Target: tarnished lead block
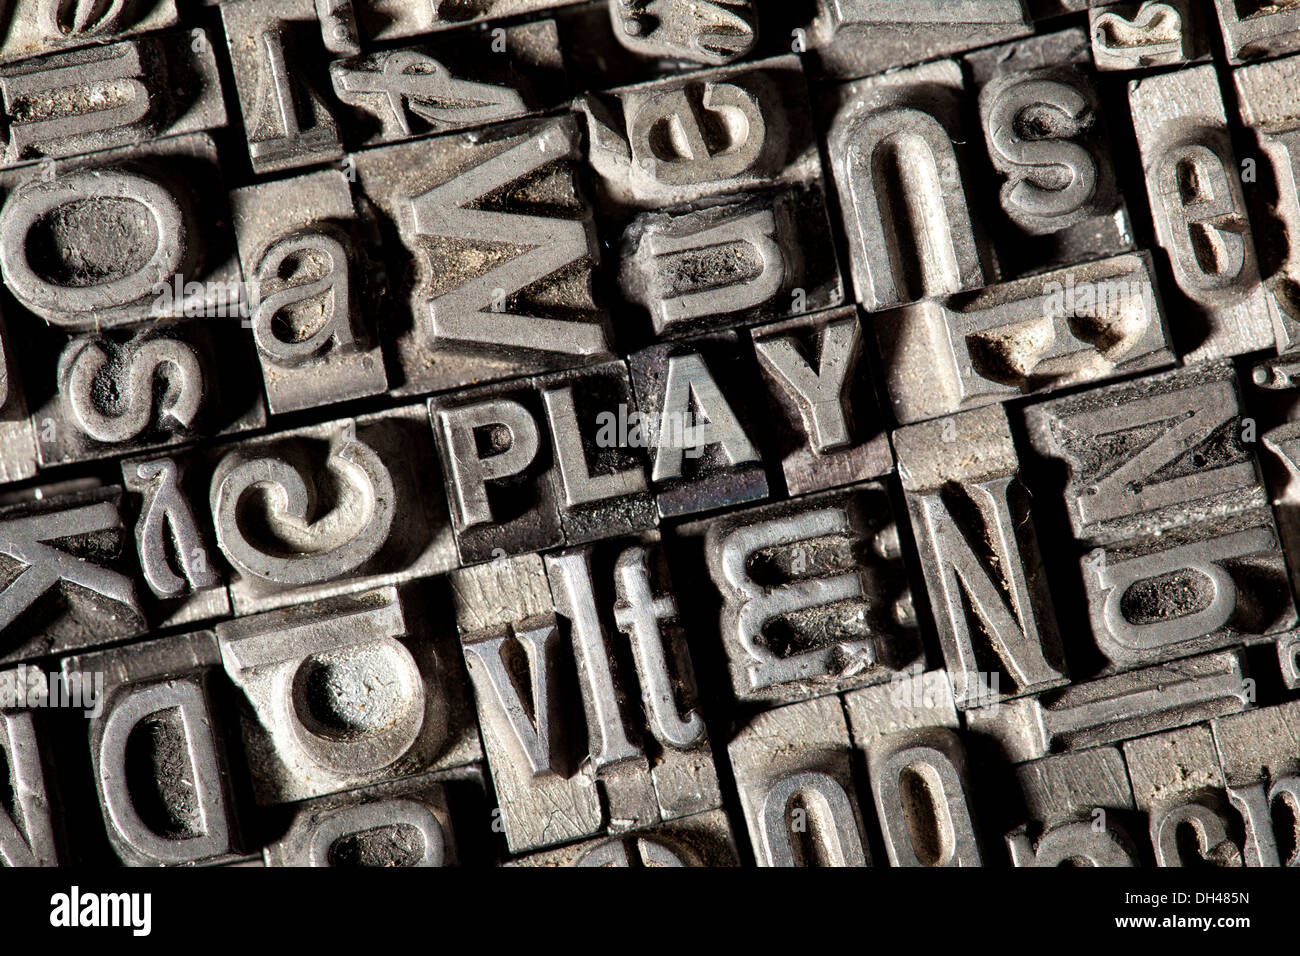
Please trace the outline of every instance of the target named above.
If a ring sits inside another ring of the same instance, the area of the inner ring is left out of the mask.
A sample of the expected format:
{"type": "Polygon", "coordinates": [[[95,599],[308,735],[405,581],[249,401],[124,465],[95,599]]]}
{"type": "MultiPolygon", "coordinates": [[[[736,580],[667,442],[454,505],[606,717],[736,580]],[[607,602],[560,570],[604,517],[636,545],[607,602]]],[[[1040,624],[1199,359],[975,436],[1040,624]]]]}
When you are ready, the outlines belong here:
{"type": "MultiPolygon", "coordinates": [[[[1277,263],[1275,270],[1265,270],[1264,281],[1278,309],[1276,335],[1278,352],[1288,353],[1300,348],[1300,236],[1300,107],[1293,93],[1300,83],[1300,57],[1289,58],[1236,69],[1233,75],[1242,122],[1254,132],[1256,142],[1271,164],[1277,188],[1275,211],[1278,222],[1271,220],[1258,224],[1260,249],[1276,248],[1275,254],[1263,260],[1277,263]]],[[[1268,387],[1286,386],[1284,382],[1270,381],[1256,372],[1256,383],[1268,387]]]]}
{"type": "Polygon", "coordinates": [[[750,329],[753,347],[768,390],[769,404],[776,412],[775,430],[786,488],[794,496],[884,475],[893,469],[893,458],[863,352],[864,334],[855,309],[851,307],[750,329]]]}
{"type": "Polygon", "coordinates": [[[262,427],[267,419],[261,393],[252,374],[251,348],[238,324],[229,319],[210,321],[169,321],[68,337],[51,332],[47,344],[59,347],[58,355],[48,354],[34,363],[28,379],[55,384],[54,395],[30,411],[41,467],[153,450],[198,439],[233,434],[262,427]]]}
{"type": "Polygon", "coordinates": [[[610,838],[589,841],[554,850],[535,853],[506,864],[510,867],[630,867],[639,868],[682,867],[734,867],[739,865],[735,843],[727,813],[721,809],[669,821],[653,827],[610,838]]]}
{"type": "Polygon", "coordinates": [[[1300,866],[1300,849],[1295,830],[1300,820],[1300,702],[1292,702],[1219,719],[1211,723],[1215,744],[1226,780],[1228,799],[1242,820],[1245,834],[1243,857],[1246,867],[1300,866]],[[1292,833],[1278,833],[1275,826],[1279,819],[1291,821],[1292,833]],[[1282,859],[1281,848],[1289,850],[1289,858],[1282,859]],[[1276,814],[1279,804],[1285,804],[1284,814],[1276,814]]]}
{"type": "Polygon", "coordinates": [[[758,445],[758,411],[751,399],[757,378],[749,358],[739,351],[739,337],[734,333],[718,333],[651,347],[633,354],[628,360],[639,418],[635,428],[651,450],[650,484],[656,495],[659,513],[666,519],[767,498],[769,489],[758,445]]]}
{"type": "Polygon", "coordinates": [[[324,95],[329,82],[317,66],[324,63],[321,32],[312,0],[223,0],[220,7],[242,113],[246,141],[254,172],[269,173],[343,158],[338,126],[324,95]]]}
{"type": "Polygon", "coordinates": [[[756,860],[760,866],[778,867],[815,866],[860,867],[871,865],[871,857],[852,774],[852,746],[839,698],[831,696],[780,707],[757,714],[738,730],[727,747],[756,860]]]}
{"type": "Polygon", "coordinates": [[[1271,509],[1263,508],[1102,548],[1089,552],[1081,561],[1094,642],[1115,666],[1138,666],[1254,640],[1295,627],[1297,618],[1287,567],[1271,509]]]}
{"type": "Polygon", "coordinates": [[[22,370],[14,342],[2,318],[0,318],[0,484],[33,478],[37,468],[36,437],[31,421],[25,394],[22,370]]]}
{"type": "Polygon", "coordinates": [[[25,708],[26,670],[0,671],[0,764],[4,769],[0,779],[12,797],[0,809],[0,864],[9,867],[57,866],[59,858],[59,844],[51,813],[51,803],[35,720],[31,711],[25,708]]]}
{"type": "Polygon", "coordinates": [[[798,57],[786,56],[747,65],[697,72],[584,97],[577,104],[587,122],[589,160],[597,175],[602,199],[616,209],[649,209],[762,187],[810,181],[820,176],[820,162],[812,130],[806,83],[798,57]]]}
{"type": "Polygon", "coordinates": [[[395,387],[399,394],[424,393],[584,364],[611,357],[607,316],[593,299],[592,283],[600,258],[590,207],[584,202],[579,188],[580,150],[576,120],[568,116],[369,150],[352,156],[362,192],[398,229],[403,248],[392,250],[394,275],[404,276],[399,291],[408,298],[412,327],[398,335],[395,352],[404,377],[395,387]]]}
{"type": "Polygon", "coordinates": [[[1134,809],[1133,796],[1119,749],[1104,747],[1036,760],[1017,768],[1017,778],[1029,818],[1028,822],[1005,836],[1014,866],[1055,867],[1071,863],[1103,867],[1135,867],[1142,863],[1123,820],[1134,809]]]}
{"type": "Polygon", "coordinates": [[[149,619],[158,627],[169,627],[222,616],[230,613],[230,601],[211,526],[205,521],[201,524],[193,503],[203,504],[205,493],[196,470],[186,456],[133,458],[121,463],[123,484],[128,494],[128,510],[135,516],[134,533],[136,553],[145,588],[139,589],[149,619]]]}
{"type": "Polygon", "coordinates": [[[230,595],[235,614],[247,614],[332,595],[353,592],[444,572],[456,566],[455,548],[442,496],[432,492],[438,487],[436,455],[424,406],[415,405],[265,436],[219,450],[220,457],[211,472],[207,498],[219,548],[236,573],[230,576],[230,595]]]}
{"type": "Polygon", "coordinates": [[[973,733],[988,735],[998,744],[1005,759],[1018,762],[1040,758],[1054,752],[1098,746],[1145,734],[1157,733],[1248,708],[1254,691],[1247,687],[1242,653],[1235,651],[1224,651],[1093,680],[1043,694],[966,711],[966,727],[973,733]]]}
{"type": "Polygon", "coordinates": [[[242,734],[258,803],[269,804],[301,800],[436,769],[459,766],[481,758],[482,753],[464,688],[464,674],[450,633],[423,633],[418,617],[408,621],[404,600],[396,588],[389,587],[224,622],[217,627],[221,658],[228,676],[243,694],[242,734]]]}
{"type": "Polygon", "coordinates": [[[175,25],[178,19],[176,0],[139,0],[135,2],[81,0],[59,3],[48,0],[13,0],[5,9],[5,35],[0,44],[0,61],[21,60],[62,49],[89,45],[175,25]]]}
{"type": "Polygon", "coordinates": [[[416,3],[409,0],[354,0],[357,19],[370,40],[378,42],[413,36],[491,19],[495,20],[567,6],[583,0],[460,0],[456,2],[416,3]]]}
{"type": "Polygon", "coordinates": [[[544,441],[541,398],[525,379],[501,385],[456,392],[428,403],[441,462],[458,553],[464,565],[508,555],[547,549],[564,543],[556,500],[555,461],[544,441]]]}
{"type": "Polygon", "coordinates": [[[877,815],[891,865],[921,867],[967,867],[984,865],[971,806],[971,789],[965,750],[954,729],[959,725],[952,692],[944,671],[921,672],[918,666],[912,676],[843,695],[854,744],[865,753],[877,815]]]}
{"type": "Polygon", "coordinates": [[[844,293],[822,192],[819,186],[781,191],[767,191],[713,201],[701,206],[640,214],[625,232],[620,284],[624,297],[647,310],[655,337],[669,337],[817,311],[842,303],[844,293]]]}
{"type": "Polygon", "coordinates": [[[987,699],[984,672],[996,668],[999,697],[1011,697],[1045,690],[1068,682],[1060,638],[1031,515],[1028,493],[1019,478],[1019,463],[1005,412],[998,406],[904,428],[892,434],[899,469],[947,669],[953,683],[959,708],[987,699]]]}
{"type": "Polygon", "coordinates": [[[694,61],[713,66],[721,65],[740,58],[751,52],[758,39],[758,2],[754,0],[706,0],[685,4],[672,0],[612,0],[608,5],[614,34],[625,47],[638,54],[673,59],[694,61]]]}
{"type": "Polygon", "coordinates": [[[885,486],[869,483],[845,490],[721,516],[708,522],[704,542],[709,572],[722,598],[720,626],[735,695],[741,700],[792,701],[886,681],[924,659],[898,536],[885,486]]]}
{"type": "Polygon", "coordinates": [[[1168,340],[1149,254],[1123,255],[997,285],[979,291],[924,301],[876,318],[873,323],[885,370],[885,383],[897,420],[907,423],[1031,394],[1166,366],[1176,360],[1168,340]]]}
{"type": "Polygon", "coordinates": [[[1238,165],[1229,137],[1219,82],[1213,66],[1207,65],[1137,80],[1129,83],[1129,102],[1146,176],[1147,190],[1159,243],[1168,255],[1175,281],[1193,312],[1190,319],[1172,330],[1185,360],[1190,363],[1250,352],[1274,345],[1273,311],[1277,307],[1263,289],[1238,165]]]}
{"type": "Polygon", "coordinates": [[[104,672],[103,712],[89,721],[90,756],[108,837],[119,857],[128,865],[143,866],[223,862],[238,856],[242,850],[222,728],[224,715],[214,703],[213,671],[221,665],[215,638],[209,630],[64,659],[61,670],[66,681],[104,672]],[[152,772],[139,773],[141,759],[152,772]]]}
{"type": "MultiPolygon", "coordinates": [[[[551,109],[563,99],[566,88],[563,58],[554,20],[534,23],[458,32],[429,44],[371,53],[331,62],[330,77],[336,99],[353,108],[350,121],[343,124],[342,136],[353,147],[378,145],[424,135],[487,125],[551,109]]],[[[337,107],[335,111],[342,117],[346,111],[337,107]]]]}
{"type": "Polygon", "coordinates": [[[4,583],[0,590],[0,663],[64,652],[142,635],[147,628],[127,558],[129,537],[120,512],[121,488],[106,487],[45,495],[39,491],[34,501],[0,507],[0,574],[4,583]]]}
{"type": "Polygon", "coordinates": [[[960,128],[960,103],[965,85],[957,62],[943,61],[873,77],[838,88],[832,98],[838,109],[828,133],[829,153],[849,246],[857,301],[870,313],[922,299],[982,287],[998,278],[997,267],[972,218],[958,143],[966,140],[960,128]]]}
{"type": "Polygon", "coordinates": [[[1268,506],[1254,450],[1242,438],[1243,423],[1236,375],[1230,363],[1217,363],[1152,376],[1038,404],[1024,411],[1031,446],[1041,456],[1066,462],[1071,476],[1064,495],[1075,537],[1089,544],[1105,544],[1159,533],[1268,506]]]}
{"type": "Polygon", "coordinates": [[[809,31],[808,43],[824,71],[843,78],[880,73],[894,67],[936,59],[946,55],[1032,33],[1032,25],[1022,0],[817,0],[817,15],[809,31]]]}
{"type": "Polygon", "coordinates": [[[7,165],[92,152],[168,136],[225,126],[227,121],[215,56],[202,28],[193,32],[172,33],[72,51],[0,67],[0,102],[6,127],[0,165],[7,165]]]}
{"type": "Polygon", "coordinates": [[[0,215],[0,265],[5,285],[22,306],[50,323],[76,331],[97,332],[117,326],[175,316],[225,318],[240,314],[241,274],[228,229],[229,217],[215,143],[207,134],[195,133],[151,142],[135,148],[119,148],[60,163],[11,169],[0,175],[5,200],[0,215]]]}
{"type": "Polygon", "coordinates": [[[1158,866],[1185,866],[1211,864],[1225,866],[1241,866],[1241,852],[1231,839],[1228,827],[1231,819],[1223,793],[1225,784],[1210,728],[1204,724],[1124,743],[1123,750],[1137,808],[1148,814],[1150,837],[1158,866]],[[1190,848],[1180,834],[1189,828],[1195,836],[1194,848],[1190,848]]]}
{"type": "Polygon", "coordinates": [[[1093,59],[1099,71],[1130,71],[1183,64],[1198,57],[1205,42],[1193,17],[1192,4],[1187,0],[1145,0],[1141,1],[1089,7],[1089,18],[1093,59]]]}
{"type": "Polygon", "coordinates": [[[308,801],[298,806],[287,832],[263,850],[266,866],[355,867],[453,867],[459,863],[447,795],[436,774],[366,788],[308,801]]]}
{"type": "Polygon", "coordinates": [[[249,316],[244,325],[251,327],[270,411],[276,415],[386,392],[387,379],[374,318],[367,318],[362,304],[377,295],[371,265],[356,238],[356,214],[348,180],[342,172],[330,170],[244,188],[231,193],[231,206],[242,264],[250,286],[249,316]]]}
{"type": "Polygon", "coordinates": [[[969,55],[965,58],[979,89],[979,107],[982,130],[989,159],[1004,181],[999,192],[1000,208],[1010,227],[1000,247],[1003,268],[1017,274],[1051,265],[1071,264],[1129,251],[1135,246],[1127,208],[1116,185],[1110,144],[1084,31],[1073,29],[1022,40],[969,55]]]}
{"type": "Polygon", "coordinates": [[[1300,8],[1291,0],[1215,0],[1215,7],[1223,33],[1229,62],[1238,63],[1252,59],[1276,56],[1300,50],[1300,8]]]}

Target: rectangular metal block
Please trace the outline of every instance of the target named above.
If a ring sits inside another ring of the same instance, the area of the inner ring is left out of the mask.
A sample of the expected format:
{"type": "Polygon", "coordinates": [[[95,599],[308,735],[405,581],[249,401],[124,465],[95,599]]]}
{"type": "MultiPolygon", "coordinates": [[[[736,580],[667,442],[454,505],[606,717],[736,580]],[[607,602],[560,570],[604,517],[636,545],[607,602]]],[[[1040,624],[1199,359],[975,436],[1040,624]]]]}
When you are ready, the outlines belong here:
{"type": "Polygon", "coordinates": [[[52,330],[39,341],[31,341],[31,367],[27,376],[38,459],[42,468],[156,450],[203,439],[235,435],[264,426],[267,420],[262,391],[257,385],[252,347],[245,332],[236,321],[224,318],[214,321],[173,320],[95,333],[65,335],[52,330]],[[156,391],[156,378],[164,378],[166,390],[156,391]]]}
{"type": "Polygon", "coordinates": [[[1001,181],[997,204],[1003,227],[999,231],[999,259],[1005,272],[1016,275],[1118,255],[1136,247],[1127,206],[1116,182],[1111,140],[1089,51],[1088,34],[1077,28],[1016,41],[967,55],[965,61],[977,87],[981,128],[989,161],[1001,181]]]}
{"type": "Polygon", "coordinates": [[[636,403],[636,420],[628,422],[629,436],[635,431],[651,450],[650,482],[662,518],[677,517],[764,499],[770,494],[760,449],[755,443],[760,435],[754,392],[758,377],[749,357],[740,352],[737,333],[721,332],[654,346],[635,352],[628,360],[636,403]]]}
{"type": "Polygon", "coordinates": [[[88,487],[81,490],[47,493],[38,488],[33,500],[0,506],[0,663],[14,662],[123,640],[145,634],[147,627],[131,565],[129,537],[120,512],[122,490],[118,487],[88,487]]]}
{"type": "Polygon", "coordinates": [[[526,378],[483,388],[458,391],[429,401],[427,410],[432,422],[460,563],[467,565],[511,555],[544,550],[565,543],[558,510],[555,457],[543,430],[544,414],[542,398],[526,378]]]}
{"type": "Polygon", "coordinates": [[[892,68],[930,60],[1031,33],[1033,29],[1024,0],[911,0],[901,3],[896,0],[817,0],[817,16],[810,26],[808,44],[821,69],[832,76],[846,78],[881,73],[892,68]]]}
{"type": "Polygon", "coordinates": [[[1003,757],[1015,763],[1035,759],[1057,752],[1099,746],[1147,734],[1157,733],[1246,709],[1254,692],[1247,688],[1243,657],[1239,651],[1222,651],[1089,681],[1040,695],[965,711],[966,726],[971,733],[989,736],[997,744],[1003,757]]]}
{"type": "Polygon", "coordinates": [[[60,158],[225,126],[227,119],[215,57],[206,32],[198,28],[53,54],[0,67],[0,106],[6,125],[0,162],[4,166],[60,158]]]}
{"type": "Polygon", "coordinates": [[[230,596],[236,615],[255,613],[309,600],[385,586],[445,572],[457,565],[453,536],[439,487],[437,457],[424,406],[415,405],[262,436],[216,450],[211,457],[209,503],[219,548],[234,570],[230,576],[230,596]]]}
{"type": "Polygon", "coordinates": [[[1238,164],[1229,137],[1218,77],[1212,65],[1206,65],[1134,80],[1129,83],[1130,108],[1141,153],[1157,240],[1168,256],[1173,275],[1188,307],[1184,318],[1171,329],[1185,362],[1201,362],[1271,347],[1275,341],[1273,316],[1276,305],[1263,288],[1238,164]]]}
{"type": "Polygon", "coordinates": [[[873,322],[885,371],[885,384],[897,421],[908,423],[1028,395],[1163,367],[1176,361],[1168,337],[1149,253],[1123,255],[990,286],[980,291],[930,299],[875,318],[873,322]]]}
{"type": "Polygon", "coordinates": [[[428,619],[415,593],[388,587],[308,603],[218,624],[216,632],[225,671],[240,693],[242,735],[256,799],[261,804],[292,802],[435,770],[463,766],[483,757],[455,637],[448,626],[428,619]]]}
{"type": "Polygon", "coordinates": [[[553,850],[534,853],[506,863],[507,867],[733,867],[740,866],[729,819],[724,810],[714,810],[665,822],[657,826],[608,838],[588,841],[553,850]]]}
{"type": "Polygon", "coordinates": [[[84,3],[52,4],[44,0],[14,0],[6,8],[6,32],[0,44],[0,62],[23,60],[59,50],[101,43],[110,39],[120,39],[142,32],[158,30],[175,25],[178,20],[176,0],[142,0],[136,3],[95,4],[87,11],[84,3]]]}
{"type": "Polygon", "coordinates": [[[214,675],[221,661],[213,632],[203,631],[64,658],[60,671],[66,683],[93,681],[102,701],[88,721],[89,749],[94,778],[109,841],[123,862],[137,867],[229,862],[244,855],[238,809],[227,763],[227,742],[223,733],[226,715],[218,704],[214,675]],[[153,775],[129,774],[127,764],[138,767],[146,760],[153,775]]]}
{"type": "Polygon", "coordinates": [[[857,302],[870,313],[924,299],[983,287],[997,280],[1000,272],[991,245],[985,241],[967,193],[973,182],[962,145],[969,141],[961,122],[964,81],[960,65],[954,61],[940,61],[876,76],[830,89],[820,104],[827,131],[828,153],[848,243],[857,302]]]}
{"type": "Polygon", "coordinates": [[[885,682],[924,660],[905,564],[887,490],[882,484],[870,483],[789,502],[735,512],[707,521],[704,542],[708,571],[721,598],[720,635],[728,661],[733,691],[739,700],[788,702],[885,682]]]}
{"type": "Polygon", "coordinates": [[[380,42],[404,38],[478,22],[518,16],[567,6],[582,0],[466,0],[451,6],[445,4],[413,3],[409,0],[353,0],[357,18],[365,35],[372,41],[380,42]]]}
{"type": "Polygon", "coordinates": [[[1251,643],[1296,626],[1297,618],[1287,567],[1271,509],[1256,509],[1095,550],[1085,555],[1081,562],[1094,642],[1116,668],[1140,666],[1221,647],[1251,643]]]}
{"type": "Polygon", "coordinates": [[[1144,0],[1091,7],[1088,12],[1093,60],[1099,71],[1130,71],[1185,64],[1207,54],[1205,37],[1194,6],[1189,0],[1144,0]]]}
{"type": "Polygon", "coordinates": [[[241,109],[248,150],[254,171],[261,174],[343,159],[338,123],[323,92],[329,89],[321,31],[312,0],[223,0],[220,8],[241,109]]]}
{"type": "Polygon", "coordinates": [[[212,528],[206,520],[207,475],[190,454],[129,459],[120,463],[125,494],[124,521],[133,522],[136,555],[143,584],[137,591],[147,618],[155,628],[175,627],[229,615],[231,608],[224,563],[219,559],[212,528]]]}
{"type": "Polygon", "coordinates": [[[756,192],[636,216],[624,232],[619,283],[623,297],[648,314],[648,325],[656,338],[666,338],[784,318],[840,305],[844,300],[844,290],[820,180],[812,185],[756,192]]]}
{"type": "MultiPolygon", "coordinates": [[[[173,317],[220,319],[237,317],[243,289],[216,143],[207,133],[193,133],[0,172],[0,188],[4,193],[5,222],[0,232],[0,256],[5,260],[5,286],[22,307],[47,322],[70,332],[98,332],[133,323],[156,322],[173,317]],[[59,252],[67,248],[79,252],[66,262],[59,252]]],[[[7,318],[15,327],[31,318],[12,311],[7,318]]]]}
{"type": "Polygon", "coordinates": [[[821,167],[802,66],[796,56],[784,56],[758,62],[689,73],[581,98],[575,105],[587,122],[588,159],[596,174],[599,198],[611,213],[651,209],[776,185],[812,184],[821,179],[821,167]],[[668,125],[681,130],[681,145],[655,131],[668,125]]]}
{"type": "Polygon", "coordinates": [[[1269,506],[1253,445],[1243,441],[1243,421],[1238,380],[1230,363],[1216,363],[1159,374],[1033,405],[1024,411],[1030,446],[1043,458],[1065,462],[1071,473],[1064,497],[1076,539],[1087,544],[1102,545],[1160,533],[1269,506]]]}
{"type": "Polygon", "coordinates": [[[1239,63],[1258,58],[1272,57],[1300,50],[1300,8],[1288,0],[1214,0],[1224,39],[1229,62],[1239,63]]]}
{"type": "Polygon", "coordinates": [[[620,361],[537,377],[531,384],[540,392],[555,463],[554,477],[560,522],[566,542],[572,545],[654,529],[659,520],[655,499],[649,487],[649,453],[645,436],[620,427],[635,413],[636,403],[627,366],[620,361]]]}
{"type": "Polygon", "coordinates": [[[775,413],[775,433],[786,489],[793,496],[886,475],[894,469],[883,418],[864,355],[864,334],[855,309],[850,307],[753,328],[749,332],[767,390],[768,405],[775,413]]]}
{"type": "Polygon", "coordinates": [[[760,866],[870,866],[869,846],[853,779],[852,745],[839,698],[831,696],[762,711],[738,728],[727,747],[755,857],[760,866]]]}
{"type": "Polygon", "coordinates": [[[294,814],[286,832],[262,850],[266,867],[454,867],[461,864],[448,796],[437,772],[306,801],[294,807],[294,814]]]}
{"type": "Polygon", "coordinates": [[[947,669],[955,688],[958,708],[1041,691],[1066,683],[1068,678],[1052,600],[1031,515],[1029,495],[1019,477],[1020,465],[1004,409],[994,406],[900,429],[892,434],[901,479],[947,669]]]}
{"type": "Polygon", "coordinates": [[[1138,850],[1130,832],[1133,825],[1133,798],[1122,755],[1117,748],[1101,747],[1032,761],[1017,768],[1017,781],[1025,804],[1028,821],[1004,836],[1014,866],[1061,866],[1068,861],[1101,867],[1141,865],[1138,850]]]}
{"type": "MultiPolygon", "coordinates": [[[[1300,55],[1235,69],[1233,77],[1242,122],[1251,129],[1256,144],[1271,169],[1277,197],[1270,204],[1273,215],[1254,226],[1264,274],[1262,279],[1275,304],[1275,335],[1278,352],[1288,354],[1300,348],[1300,258],[1295,247],[1300,228],[1300,109],[1293,93],[1300,81],[1300,55]]],[[[1260,176],[1253,166],[1255,157],[1247,159],[1251,182],[1260,176]]],[[[1284,383],[1257,378],[1257,383],[1274,388],[1284,383]]]]}
{"type": "Polygon", "coordinates": [[[243,326],[251,328],[270,411],[276,415],[384,393],[388,386],[379,338],[381,326],[364,306],[378,298],[373,266],[360,239],[356,212],[347,177],[342,171],[328,170],[247,187],[231,192],[233,222],[250,296],[243,326]]]}
{"type": "Polygon", "coordinates": [[[429,134],[479,127],[553,109],[567,99],[568,87],[562,50],[554,20],[491,28],[464,29],[415,45],[337,59],[330,64],[329,73],[344,141],[352,149],[380,145],[429,134]]]}
{"type": "Polygon", "coordinates": [[[584,201],[581,183],[581,152],[576,119],[564,116],[367,150],[351,156],[361,193],[396,230],[400,242],[386,249],[397,298],[407,303],[393,352],[402,377],[392,384],[397,395],[425,393],[587,364],[613,357],[607,314],[593,296],[601,255],[590,206],[584,201]],[[489,210],[480,207],[488,196],[499,197],[489,210]]]}

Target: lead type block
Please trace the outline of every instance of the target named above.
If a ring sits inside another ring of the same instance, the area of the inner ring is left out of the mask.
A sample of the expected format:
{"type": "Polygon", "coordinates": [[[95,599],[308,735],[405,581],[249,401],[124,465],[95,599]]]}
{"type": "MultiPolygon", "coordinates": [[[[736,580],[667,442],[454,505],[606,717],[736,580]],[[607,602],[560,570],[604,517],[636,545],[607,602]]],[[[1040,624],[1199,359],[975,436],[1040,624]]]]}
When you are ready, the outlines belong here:
{"type": "Polygon", "coordinates": [[[214,700],[213,673],[221,664],[214,634],[204,631],[64,659],[61,667],[65,681],[103,675],[103,711],[89,720],[90,755],[106,831],[116,853],[126,864],[138,866],[181,865],[227,861],[240,855],[241,843],[220,712],[214,700]]]}
{"type": "Polygon", "coordinates": [[[843,700],[855,744],[865,755],[878,819],[891,866],[918,867],[981,867],[984,861],[972,811],[972,793],[964,745],[956,732],[958,721],[951,686],[944,671],[922,673],[918,665],[911,676],[844,694],[843,700]]]}
{"type": "Polygon", "coordinates": [[[1191,318],[1172,330],[1185,361],[1192,363],[1241,354],[1273,346],[1275,305],[1263,288],[1237,161],[1230,141],[1218,79],[1213,66],[1207,65],[1137,80],[1129,83],[1129,101],[1146,177],[1147,190],[1159,244],[1167,253],[1176,283],[1191,308],[1191,318]]]}
{"type": "Polygon", "coordinates": [[[1131,71],[1184,64],[1203,55],[1205,43],[1195,20],[1190,0],[1146,0],[1088,8],[1093,59],[1099,71],[1131,71]]]}
{"type": "Polygon", "coordinates": [[[709,573],[722,599],[720,626],[735,695],[739,700],[792,701],[886,681],[924,659],[898,535],[884,485],[870,483],[793,502],[736,512],[707,522],[704,543],[709,573]]]}
{"type": "Polygon", "coordinates": [[[1026,805],[1028,822],[1005,836],[1014,866],[1052,867],[1070,864],[1103,867],[1139,867],[1141,860],[1123,819],[1133,814],[1134,802],[1122,755],[1117,748],[1103,747],[1039,759],[1019,766],[1015,774],[1026,805]]]}
{"type": "Polygon", "coordinates": [[[1224,794],[1225,781],[1209,726],[1198,725],[1124,743],[1123,750],[1137,808],[1148,814],[1148,830],[1158,866],[1186,866],[1212,864],[1224,866],[1241,866],[1241,852],[1229,836],[1230,816],[1224,794]],[[1182,836],[1188,829],[1195,835],[1191,846],[1182,836]]]}
{"type": "Polygon", "coordinates": [[[832,696],[779,707],[757,714],[738,729],[727,748],[737,785],[755,858],[760,866],[777,867],[815,866],[866,867],[873,862],[852,774],[852,745],[839,699],[832,696]]]}
{"type": "Polygon", "coordinates": [[[609,838],[584,842],[558,849],[531,854],[505,865],[513,867],[609,867],[649,868],[672,867],[739,867],[735,842],[727,814],[722,810],[714,810],[669,821],[654,827],[609,838]]]}
{"type": "Polygon", "coordinates": [[[1247,867],[1300,866],[1300,852],[1295,833],[1296,821],[1300,819],[1300,748],[1296,745],[1300,730],[1300,702],[1293,702],[1212,720],[1211,728],[1226,782],[1228,799],[1244,826],[1243,860],[1247,867]],[[1277,824],[1288,817],[1292,827],[1292,833],[1277,833],[1277,824]],[[1285,805],[1284,815],[1276,813],[1285,805]]]}
{"type": "Polygon", "coordinates": [[[876,318],[873,322],[885,370],[885,383],[897,420],[908,423],[1036,393],[1162,367],[1174,362],[1148,253],[1124,255],[991,286],[980,291],[928,299],[876,318]]]}
{"type": "Polygon", "coordinates": [[[383,586],[445,572],[458,564],[443,497],[430,491],[438,487],[437,460],[424,406],[415,405],[260,437],[223,449],[211,473],[207,498],[219,548],[236,573],[230,577],[231,602],[236,614],[259,612],[307,600],[383,586]]]}
{"type": "Polygon", "coordinates": [[[977,233],[967,195],[967,175],[958,144],[967,140],[960,128],[960,102],[965,88],[959,64],[944,60],[840,86],[830,97],[836,112],[828,132],[829,153],[849,247],[857,301],[870,313],[922,299],[982,287],[996,280],[999,275],[989,247],[977,233]]]}
{"type": "Polygon", "coordinates": [[[241,259],[250,290],[246,325],[251,328],[271,414],[285,413],[382,393],[388,386],[376,327],[362,304],[379,293],[370,277],[373,270],[357,238],[357,217],[349,184],[344,173],[330,170],[244,188],[231,193],[231,206],[241,259]]]}
{"type": "Polygon", "coordinates": [[[364,151],[353,156],[361,191],[397,228],[403,248],[389,252],[408,261],[389,264],[395,275],[411,275],[400,291],[409,298],[411,327],[396,338],[396,356],[404,379],[394,387],[399,394],[425,393],[591,363],[612,357],[607,316],[593,298],[593,282],[600,260],[591,211],[583,200],[579,184],[580,152],[576,120],[568,116],[364,151]]]}
{"type": "Polygon", "coordinates": [[[893,468],[893,458],[863,352],[865,335],[855,309],[851,307],[750,329],[753,346],[767,388],[770,407],[777,413],[775,432],[786,488],[794,496],[888,474],[893,468]]]}
{"type": "Polygon", "coordinates": [[[460,766],[481,758],[482,753],[464,686],[465,676],[452,635],[422,632],[396,588],[388,587],[224,622],[216,629],[226,673],[243,694],[243,738],[258,803],[271,804],[295,801],[386,781],[429,770],[460,766]]]}
{"type": "Polygon", "coordinates": [[[1000,697],[1010,697],[1039,692],[1068,682],[1062,647],[1035,530],[1031,521],[1029,495],[1019,477],[1019,463],[1007,418],[1001,407],[992,407],[901,429],[892,435],[903,486],[947,669],[961,708],[987,697],[981,675],[996,672],[1000,697]]]}
{"type": "Polygon", "coordinates": [[[965,57],[978,89],[980,121],[988,157],[1003,182],[999,192],[999,207],[1010,228],[1001,247],[1003,267],[1018,275],[1050,265],[1067,265],[1127,252],[1135,247],[1128,210],[1115,182],[1111,145],[1084,31],[1073,29],[1013,42],[965,57]]]}

